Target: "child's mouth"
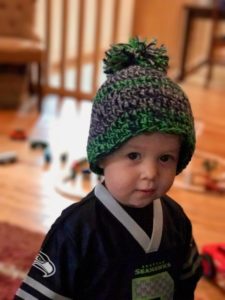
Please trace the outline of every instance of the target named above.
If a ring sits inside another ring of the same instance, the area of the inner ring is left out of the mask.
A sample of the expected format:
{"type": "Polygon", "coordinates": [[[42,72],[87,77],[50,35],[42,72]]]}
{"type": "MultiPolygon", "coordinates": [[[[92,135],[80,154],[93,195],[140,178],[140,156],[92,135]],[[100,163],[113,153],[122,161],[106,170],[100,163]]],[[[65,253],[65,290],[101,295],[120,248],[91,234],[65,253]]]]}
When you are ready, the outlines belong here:
{"type": "Polygon", "coordinates": [[[139,189],[138,191],[142,193],[147,195],[151,195],[155,193],[156,190],[154,189],[139,189]]]}

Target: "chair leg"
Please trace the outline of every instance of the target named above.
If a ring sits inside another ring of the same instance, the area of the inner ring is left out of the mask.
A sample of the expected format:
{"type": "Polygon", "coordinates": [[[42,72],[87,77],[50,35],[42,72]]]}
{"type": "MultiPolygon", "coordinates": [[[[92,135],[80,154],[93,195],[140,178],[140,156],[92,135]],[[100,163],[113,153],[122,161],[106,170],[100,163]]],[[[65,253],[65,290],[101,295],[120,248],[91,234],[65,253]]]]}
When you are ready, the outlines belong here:
{"type": "Polygon", "coordinates": [[[212,72],[214,61],[216,44],[216,34],[218,30],[218,16],[219,12],[218,7],[218,2],[219,1],[215,0],[213,2],[212,22],[212,24],[210,38],[210,42],[208,56],[208,70],[206,76],[205,87],[207,88],[212,78],[212,72]]]}
{"type": "Polygon", "coordinates": [[[205,88],[209,88],[208,87],[212,78],[213,64],[213,60],[214,59],[210,58],[208,64],[208,68],[206,76],[205,84],[205,88]]]}
{"type": "MultiPolygon", "coordinates": [[[[212,78],[212,72],[214,60],[214,53],[215,41],[213,35],[211,37],[209,50],[208,54],[208,58],[207,63],[208,63],[208,67],[206,75],[205,84],[204,83],[205,88],[208,88],[210,82],[212,78]]],[[[216,29],[214,28],[213,28],[214,30],[216,29]]]]}
{"type": "Polygon", "coordinates": [[[32,66],[33,65],[29,64],[27,66],[27,70],[28,86],[29,93],[31,96],[34,92],[34,88],[32,78],[32,66]]]}
{"type": "Polygon", "coordinates": [[[37,100],[38,111],[41,112],[42,108],[43,93],[42,90],[42,70],[41,63],[38,63],[37,66],[38,70],[37,79],[37,95],[38,99],[37,100]]]}

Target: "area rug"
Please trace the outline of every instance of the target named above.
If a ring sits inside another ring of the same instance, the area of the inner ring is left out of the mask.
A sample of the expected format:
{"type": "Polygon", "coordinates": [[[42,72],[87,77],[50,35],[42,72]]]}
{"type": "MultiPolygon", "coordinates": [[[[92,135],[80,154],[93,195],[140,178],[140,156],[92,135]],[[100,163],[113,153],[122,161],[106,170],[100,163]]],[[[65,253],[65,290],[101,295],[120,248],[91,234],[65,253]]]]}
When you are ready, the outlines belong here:
{"type": "Polygon", "coordinates": [[[0,300],[12,300],[14,295],[20,284],[25,275],[29,269],[40,247],[44,237],[41,233],[34,232],[6,223],[0,223],[0,300]]]}

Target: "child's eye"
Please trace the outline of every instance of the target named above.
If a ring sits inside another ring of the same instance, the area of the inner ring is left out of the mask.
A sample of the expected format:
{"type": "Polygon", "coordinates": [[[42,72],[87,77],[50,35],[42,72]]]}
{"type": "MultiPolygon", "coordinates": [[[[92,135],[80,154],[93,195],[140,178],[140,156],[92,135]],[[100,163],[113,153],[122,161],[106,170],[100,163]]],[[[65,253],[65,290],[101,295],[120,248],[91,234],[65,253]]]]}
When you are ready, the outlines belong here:
{"type": "Polygon", "coordinates": [[[160,161],[165,162],[167,162],[175,159],[174,158],[172,155],[164,154],[166,155],[162,155],[160,158],[160,161]]]}
{"type": "Polygon", "coordinates": [[[136,160],[140,159],[141,156],[140,153],[134,152],[132,152],[127,155],[130,160],[136,160]]]}

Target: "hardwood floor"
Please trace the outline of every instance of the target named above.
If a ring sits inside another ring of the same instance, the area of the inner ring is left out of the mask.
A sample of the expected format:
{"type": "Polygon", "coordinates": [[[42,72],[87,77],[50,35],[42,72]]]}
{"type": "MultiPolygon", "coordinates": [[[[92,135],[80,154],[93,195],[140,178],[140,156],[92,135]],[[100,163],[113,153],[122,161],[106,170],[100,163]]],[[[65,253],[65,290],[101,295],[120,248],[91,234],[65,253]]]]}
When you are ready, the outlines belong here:
{"type": "MultiPolygon", "coordinates": [[[[0,165],[0,188],[1,192],[0,201],[0,221],[7,221],[36,231],[47,232],[50,226],[63,209],[75,201],[80,201],[76,198],[72,199],[64,196],[55,190],[56,175],[66,171],[73,160],[83,157],[85,153],[85,146],[88,129],[90,112],[90,102],[75,103],[73,100],[65,99],[60,107],[57,102],[57,97],[47,97],[45,101],[42,115],[38,115],[35,111],[0,111],[0,152],[9,151],[16,151],[18,158],[18,163],[6,165],[0,165]],[[44,139],[49,143],[53,158],[52,163],[47,166],[44,161],[43,151],[30,149],[29,141],[14,141],[9,138],[10,131],[17,128],[25,129],[30,139],[44,139]],[[65,151],[69,153],[69,163],[63,167],[60,162],[60,154],[65,151]]],[[[211,153],[219,156],[225,160],[225,89],[220,88],[203,89],[200,84],[187,83],[182,84],[191,101],[195,118],[199,128],[197,144],[197,150],[211,153]]],[[[200,250],[204,244],[214,242],[225,242],[225,194],[221,195],[214,193],[195,192],[180,188],[176,183],[169,193],[182,205],[192,222],[194,234],[200,250]]],[[[196,300],[220,300],[225,299],[225,293],[211,283],[201,279],[196,292],[196,300]]],[[[225,178],[225,169],[219,174],[225,178]]]]}

